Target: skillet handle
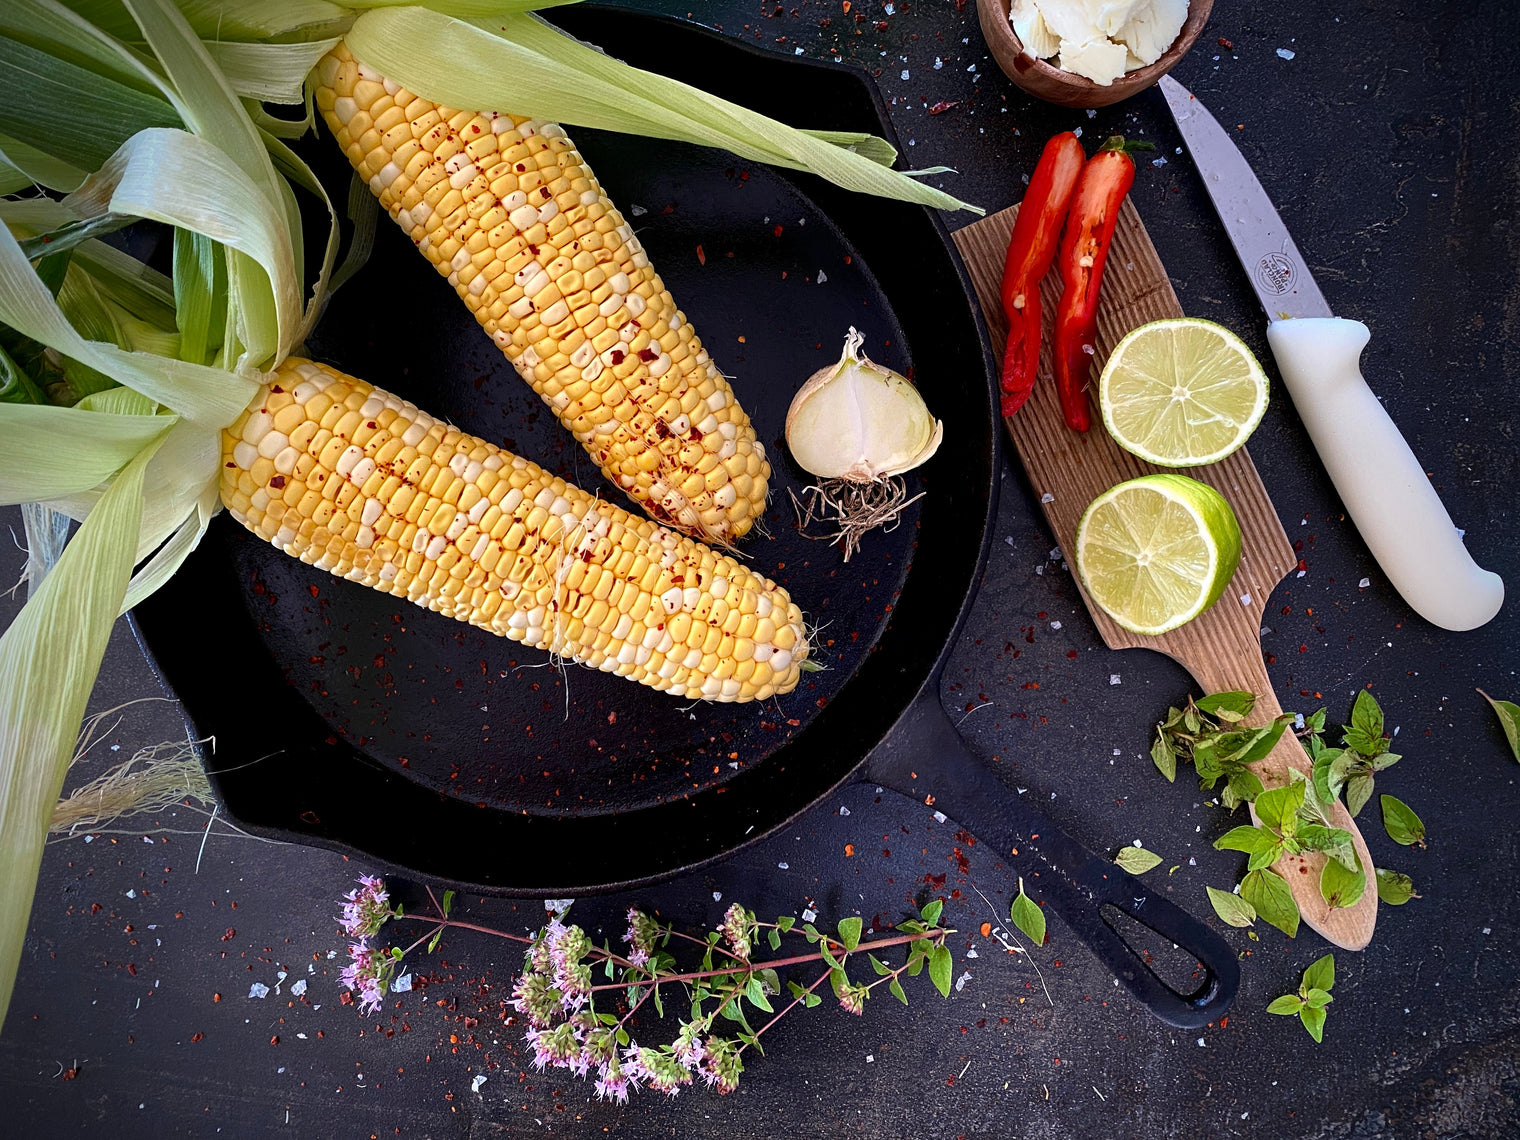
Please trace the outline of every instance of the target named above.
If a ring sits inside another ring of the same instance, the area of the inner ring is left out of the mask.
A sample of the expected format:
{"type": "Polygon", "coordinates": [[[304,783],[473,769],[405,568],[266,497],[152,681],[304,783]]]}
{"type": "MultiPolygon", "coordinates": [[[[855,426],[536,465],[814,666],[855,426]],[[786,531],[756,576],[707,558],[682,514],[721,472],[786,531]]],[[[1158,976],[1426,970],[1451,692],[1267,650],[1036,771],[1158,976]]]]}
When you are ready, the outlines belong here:
{"type": "Polygon", "coordinates": [[[1042,897],[1131,993],[1166,1024],[1195,1029],[1218,1019],[1232,1004],[1239,985],[1239,965],[1235,953],[1218,933],[1113,863],[1090,852],[1061,831],[1048,817],[1014,797],[988,768],[972,756],[939,703],[935,685],[929,685],[866,762],[867,777],[952,816],[1025,877],[1026,892],[1042,897]],[[1180,994],[1155,974],[1109,923],[1101,909],[1110,905],[1194,955],[1203,968],[1203,981],[1193,993],[1180,994]]]}

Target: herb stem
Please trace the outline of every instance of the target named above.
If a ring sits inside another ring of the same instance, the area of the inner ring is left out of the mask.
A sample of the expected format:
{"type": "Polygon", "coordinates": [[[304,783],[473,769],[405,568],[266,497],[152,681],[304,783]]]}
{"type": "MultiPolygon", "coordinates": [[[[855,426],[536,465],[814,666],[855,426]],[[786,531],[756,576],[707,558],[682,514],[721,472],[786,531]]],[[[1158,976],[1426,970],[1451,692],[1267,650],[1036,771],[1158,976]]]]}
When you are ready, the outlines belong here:
{"type": "MultiPolygon", "coordinates": [[[[829,978],[832,973],[832,967],[827,970],[813,983],[778,1012],[766,1023],[755,1032],[754,1037],[757,1039],[797,1005],[805,1000],[806,995],[811,994],[820,985],[829,978]]],[[[745,1042],[738,1051],[741,1056],[743,1051],[749,1047],[749,1042],[745,1042]]]]}
{"type": "MultiPolygon", "coordinates": [[[[658,983],[693,981],[743,972],[754,973],[759,968],[775,968],[822,960],[821,951],[810,954],[797,955],[781,959],[762,961],[746,970],[741,968],[717,969],[659,976],[658,983]]],[[[949,932],[943,928],[936,927],[929,930],[858,944],[855,951],[884,948],[937,937],[949,932]]],[[[628,985],[652,985],[653,981],[637,980],[633,982],[606,983],[593,986],[592,992],[619,989],[626,989],[628,985]]],[[[824,939],[831,947],[838,946],[842,954],[852,953],[844,950],[842,944],[832,939],[824,939]]]]}

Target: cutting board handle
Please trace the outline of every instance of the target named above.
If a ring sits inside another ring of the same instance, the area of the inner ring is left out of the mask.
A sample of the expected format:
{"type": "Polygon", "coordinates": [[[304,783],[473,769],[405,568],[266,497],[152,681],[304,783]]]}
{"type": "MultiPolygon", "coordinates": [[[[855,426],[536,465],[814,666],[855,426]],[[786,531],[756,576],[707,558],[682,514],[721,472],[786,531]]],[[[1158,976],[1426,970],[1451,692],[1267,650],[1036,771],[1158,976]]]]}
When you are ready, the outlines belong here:
{"type": "Polygon", "coordinates": [[[1168,1025],[1196,1029],[1222,1017],[1234,999],[1239,985],[1239,966],[1235,953],[1219,934],[1163,896],[1157,888],[1132,876],[1107,859],[1089,852],[1039,811],[1023,803],[967,747],[940,705],[935,685],[929,685],[867,762],[866,776],[954,818],[1024,878],[1025,891],[1038,902],[1043,899],[1136,998],[1168,1025]],[[1110,906],[1196,957],[1203,979],[1194,991],[1180,994],[1159,977],[1120,935],[1104,911],[1110,906]]]}

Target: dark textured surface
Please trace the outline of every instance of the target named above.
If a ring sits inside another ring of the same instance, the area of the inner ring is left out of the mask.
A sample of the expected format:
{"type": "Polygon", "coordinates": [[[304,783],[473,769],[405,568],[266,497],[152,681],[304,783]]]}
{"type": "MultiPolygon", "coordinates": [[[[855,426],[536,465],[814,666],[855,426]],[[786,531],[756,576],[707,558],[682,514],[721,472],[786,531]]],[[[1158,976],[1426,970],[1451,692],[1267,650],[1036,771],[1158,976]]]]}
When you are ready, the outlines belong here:
{"type": "MultiPolygon", "coordinates": [[[[910,1008],[874,1001],[860,1020],[826,1006],[783,1028],[731,1098],[690,1091],[672,1103],[647,1094],[624,1110],[588,1102],[589,1086],[526,1068],[516,1034],[496,1019],[518,955],[481,936],[453,935],[429,963],[429,985],[367,1024],[337,1001],[335,898],[362,867],[335,855],[213,836],[195,873],[201,817],[164,818],[186,834],[73,839],[49,850],[1,1054],[5,1135],[492,1136],[546,1132],[654,1136],[1507,1137],[1520,1133],[1517,769],[1475,687],[1513,698],[1520,690],[1516,602],[1479,632],[1449,635],[1420,622],[1391,591],[1347,522],[1285,399],[1275,401],[1251,451],[1306,566],[1273,594],[1264,644],[1283,704],[1345,716],[1355,689],[1372,685],[1406,758],[1378,782],[1424,815],[1433,841],[1423,853],[1392,845],[1370,808],[1362,816],[1374,857],[1414,876],[1424,898],[1383,912],[1369,951],[1342,955],[1325,1044],[1314,1048],[1297,1024],[1262,1012],[1326,948],[1314,937],[1227,935],[1246,958],[1241,996],[1226,1025],[1183,1036],[1134,1010],[1057,921],[1037,955],[1054,1007],[1027,963],[1008,959],[975,930],[1008,906],[1006,872],[922,806],[857,785],[743,855],[638,897],[692,927],[712,923],[734,899],[768,912],[896,918],[910,899],[945,894],[966,987],[944,1002],[916,984],[910,1008]],[[305,998],[246,999],[251,981],[275,984],[277,968],[310,978],[305,998]]],[[[1519,62],[1498,3],[1439,7],[1219,5],[1197,49],[1174,73],[1236,132],[1336,310],[1374,328],[1363,369],[1433,476],[1477,560],[1520,590],[1514,511],[1520,177],[1513,87],[1519,62]]],[[[1182,671],[1157,656],[1102,648],[1010,467],[991,565],[942,694],[972,746],[1090,847],[1103,852],[1139,838],[1165,860],[1148,878],[1182,905],[1204,912],[1203,885],[1227,886],[1240,861],[1208,845],[1228,824],[1185,780],[1166,786],[1144,757],[1148,723],[1187,690],[1182,671]]],[[[911,166],[956,166],[945,186],[991,209],[1011,203],[1039,145],[1055,129],[1146,134],[1168,163],[1142,167],[1134,196],[1187,310],[1228,323],[1265,357],[1260,314],[1155,92],[1089,118],[1028,103],[986,59],[970,5],[858,2],[848,16],[836,5],[713,5],[697,14],[729,33],[826,59],[833,49],[876,69],[911,166]]],[[[153,694],[153,680],[120,626],[93,706],[153,694]]],[[[134,708],[80,775],[177,730],[166,705],[134,708]]],[[[537,922],[537,904],[465,900],[474,917],[517,928],[537,922]]],[[[618,934],[622,897],[577,904],[580,920],[618,934]]]]}

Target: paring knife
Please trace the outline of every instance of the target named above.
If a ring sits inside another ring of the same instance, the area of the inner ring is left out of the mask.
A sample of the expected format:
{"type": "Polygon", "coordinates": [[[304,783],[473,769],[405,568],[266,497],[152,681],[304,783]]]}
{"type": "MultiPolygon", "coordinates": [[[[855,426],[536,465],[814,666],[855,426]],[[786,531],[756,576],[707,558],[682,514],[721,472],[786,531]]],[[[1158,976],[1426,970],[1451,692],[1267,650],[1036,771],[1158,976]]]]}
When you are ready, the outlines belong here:
{"type": "Polygon", "coordinates": [[[1360,356],[1371,335],[1364,323],[1334,317],[1264,189],[1223,127],[1184,86],[1167,76],[1159,84],[1230,239],[1270,322],[1266,335],[1288,391],[1341,498],[1371,552],[1396,589],[1415,610],[1435,625],[1457,631],[1477,628],[1493,618],[1504,601],[1504,586],[1499,576],[1476,565],[1412,450],[1360,374],[1360,356]]]}

